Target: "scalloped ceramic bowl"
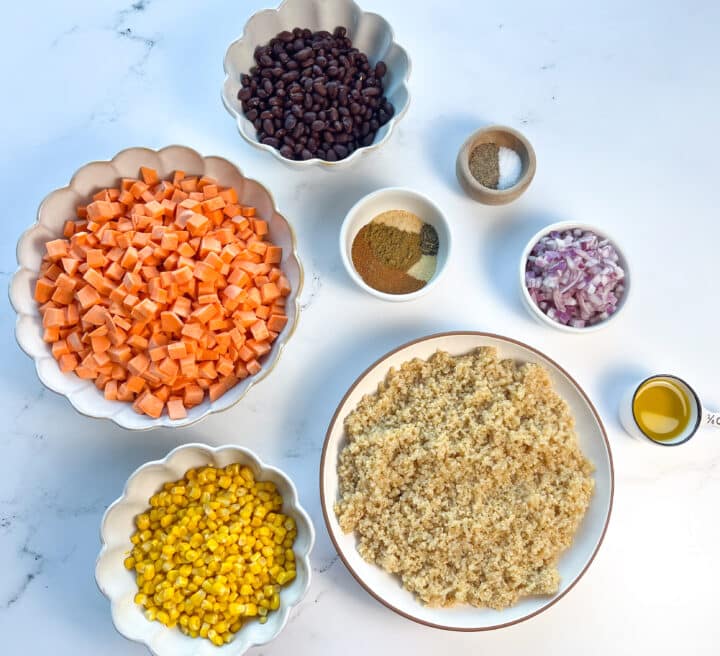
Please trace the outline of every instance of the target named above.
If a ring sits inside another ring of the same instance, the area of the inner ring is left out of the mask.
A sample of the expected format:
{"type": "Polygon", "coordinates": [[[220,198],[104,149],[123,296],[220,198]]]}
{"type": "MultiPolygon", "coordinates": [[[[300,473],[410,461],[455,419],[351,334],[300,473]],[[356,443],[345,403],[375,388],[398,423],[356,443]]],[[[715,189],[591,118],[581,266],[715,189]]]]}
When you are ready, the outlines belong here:
{"type": "Polygon", "coordinates": [[[159,151],[142,148],[131,148],[120,152],[110,161],[92,162],[79,169],[72,178],[68,186],[51,192],[40,204],[36,223],[21,236],[17,246],[18,269],[10,283],[10,300],[17,314],[15,337],[19,345],[34,361],[40,381],[52,391],[67,397],[75,409],[86,416],[110,419],[124,428],[139,430],[157,427],[176,427],[189,425],[212,413],[226,410],[240,400],[250,388],[271,372],[295,327],[299,312],[297,298],[302,286],[303,274],[296,250],[295,236],[288,222],[278,211],[271,193],[259,182],[245,177],[234,164],[220,157],[204,157],[188,147],[170,146],[159,151]],[[91,381],[61,372],[48,344],[43,341],[42,321],[33,292],[46,241],[61,236],[64,222],[75,215],[76,206],[85,203],[88,197],[101,188],[116,185],[120,177],[137,177],[140,165],[156,168],[161,176],[167,176],[177,169],[200,175],[205,174],[218,179],[222,184],[235,186],[242,203],[255,206],[260,216],[268,221],[271,240],[283,248],[282,266],[293,288],[287,303],[288,323],[263,361],[263,369],[259,374],[246,378],[214,402],[206,401],[189,410],[186,419],[172,421],[165,415],[157,419],[137,414],[128,403],[107,400],[91,381]]]}
{"type": "Polygon", "coordinates": [[[387,20],[375,13],[365,12],[352,0],[286,0],[276,9],[263,10],[253,15],[246,24],[242,36],[230,45],[224,58],[224,68],[226,75],[222,91],[222,99],[227,110],[235,118],[239,132],[246,141],[257,148],[270,152],[276,158],[293,168],[301,169],[313,166],[320,166],[335,170],[356,161],[366,153],[378,148],[388,140],[394,128],[408,108],[410,97],[407,84],[411,69],[410,60],[405,50],[394,41],[394,33],[387,20]],[[241,74],[246,73],[254,64],[253,54],[256,47],[265,44],[279,32],[299,27],[315,30],[333,30],[337,25],[346,27],[355,47],[366,53],[373,64],[380,60],[385,61],[388,69],[385,79],[385,93],[396,110],[389,122],[378,130],[375,141],[369,146],[359,148],[348,157],[340,161],[332,162],[314,158],[303,161],[296,161],[285,158],[275,149],[259,142],[253,124],[245,118],[238,96],[241,74]]]}
{"type": "Polygon", "coordinates": [[[243,448],[231,446],[212,447],[201,444],[187,444],[172,450],[163,460],[148,462],[137,469],[127,481],[122,496],[107,509],[102,520],[101,531],[102,547],[97,560],[95,574],[97,584],[101,591],[111,602],[112,620],[118,632],[128,639],[142,643],[156,656],[239,656],[252,646],[266,644],[275,638],[286,625],[291,609],[300,602],[310,586],[311,570],[309,557],[314,541],[314,529],[310,518],[299,502],[296,488],[288,476],[278,469],[265,464],[252,452],[243,448]],[[130,538],[134,531],[134,517],[148,507],[148,499],[161,488],[164,483],[182,478],[188,469],[210,464],[223,467],[233,463],[239,463],[250,467],[257,479],[275,482],[284,500],[283,511],[296,521],[297,535],[294,546],[297,568],[297,577],[280,591],[281,604],[277,612],[269,613],[267,623],[249,622],[237,633],[233,641],[219,648],[205,639],[194,639],[181,633],[177,628],[171,629],[157,622],[148,621],[134,599],[137,589],[134,575],[124,567],[124,560],[131,547],[130,538]]]}

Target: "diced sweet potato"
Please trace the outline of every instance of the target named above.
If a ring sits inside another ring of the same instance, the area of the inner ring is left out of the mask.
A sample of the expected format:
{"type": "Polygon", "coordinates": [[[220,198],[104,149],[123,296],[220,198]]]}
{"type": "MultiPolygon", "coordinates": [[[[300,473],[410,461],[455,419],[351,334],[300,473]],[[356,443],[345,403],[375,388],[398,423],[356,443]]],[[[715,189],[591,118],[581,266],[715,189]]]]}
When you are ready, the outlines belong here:
{"type": "Polygon", "coordinates": [[[186,416],[186,409],[202,402],[206,395],[213,401],[241,379],[260,371],[259,359],[270,350],[270,344],[287,323],[284,306],[291,289],[280,268],[282,249],[268,241],[268,223],[257,215],[254,207],[242,206],[234,188],[220,188],[216,180],[205,176],[199,179],[177,170],[170,180],[161,180],[154,169],[142,166],[139,179],[122,179],[118,187],[101,189],[76,210],[79,220],[65,221],[60,239],[49,240],[34,291],[43,320],[43,339],[49,344],[61,370],[92,381],[108,400],[130,402],[137,411],[159,418],[165,407],[173,420],[186,416]]]}

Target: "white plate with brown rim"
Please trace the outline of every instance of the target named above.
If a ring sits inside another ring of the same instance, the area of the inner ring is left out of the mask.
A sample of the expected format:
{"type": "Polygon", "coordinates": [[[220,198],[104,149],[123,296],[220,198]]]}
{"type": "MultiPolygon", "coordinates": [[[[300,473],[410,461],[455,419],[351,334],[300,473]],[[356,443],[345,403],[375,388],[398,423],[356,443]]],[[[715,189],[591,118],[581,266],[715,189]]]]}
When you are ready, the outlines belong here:
{"type": "Polygon", "coordinates": [[[478,332],[451,332],[432,335],[405,344],[383,356],[358,377],[341,401],[330,423],[323,448],[320,470],[321,506],[328,531],[340,557],[354,577],[366,591],[390,609],[407,618],[430,627],[460,631],[479,631],[503,628],[531,618],[554,604],[567,594],[589,567],[601,546],[610,518],[614,488],[614,475],[610,446],[600,416],[585,392],[562,367],[539,351],[516,340],[498,335],[478,332]],[[525,597],[512,607],[500,610],[462,606],[439,608],[425,606],[401,585],[399,578],[362,559],[357,550],[357,541],[354,534],[343,534],[332,507],[338,498],[338,455],[345,443],[344,420],[364,395],[374,393],[391,368],[398,368],[402,363],[415,358],[426,359],[440,349],[454,355],[460,355],[482,346],[496,347],[500,357],[539,364],[547,369],[555,391],[566,401],[575,420],[579,447],[594,465],[595,490],[586,514],[577,532],[573,543],[561,556],[558,564],[561,580],[559,590],[554,595],[525,597]]]}

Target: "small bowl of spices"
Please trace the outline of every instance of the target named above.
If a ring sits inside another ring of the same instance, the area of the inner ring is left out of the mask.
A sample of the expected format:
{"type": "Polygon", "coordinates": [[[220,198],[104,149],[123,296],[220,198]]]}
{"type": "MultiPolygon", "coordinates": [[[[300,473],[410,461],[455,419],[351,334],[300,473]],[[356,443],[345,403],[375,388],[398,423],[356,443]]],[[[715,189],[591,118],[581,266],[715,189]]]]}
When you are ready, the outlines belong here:
{"type": "Polygon", "coordinates": [[[475,131],[465,142],[459,152],[456,163],[456,174],[459,182],[468,195],[479,202],[490,205],[502,205],[516,200],[527,188],[535,175],[536,159],[534,151],[528,140],[520,133],[509,127],[495,125],[475,131]]]}
{"type": "Polygon", "coordinates": [[[342,259],[348,274],[362,289],[381,299],[394,302],[412,300],[425,294],[437,281],[445,268],[451,248],[451,236],[448,222],[442,211],[427,197],[411,189],[392,187],[378,190],[364,197],[353,206],[345,217],[340,234],[340,247],[342,259]]]}

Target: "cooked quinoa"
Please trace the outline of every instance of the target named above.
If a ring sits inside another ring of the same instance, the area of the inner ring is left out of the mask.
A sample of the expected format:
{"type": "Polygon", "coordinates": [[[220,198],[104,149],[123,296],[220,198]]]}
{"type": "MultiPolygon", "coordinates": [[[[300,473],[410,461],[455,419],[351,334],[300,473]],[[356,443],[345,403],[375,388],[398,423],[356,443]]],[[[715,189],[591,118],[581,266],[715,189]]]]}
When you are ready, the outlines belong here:
{"type": "Polygon", "coordinates": [[[426,361],[415,359],[390,372],[375,394],[365,396],[345,420],[346,443],[339,456],[340,493],[335,509],[342,531],[356,533],[359,553],[365,559],[400,577],[403,586],[431,607],[461,604],[501,609],[516,603],[522,595],[553,594],[559,589],[558,557],[571,543],[593,494],[592,466],[579,449],[569,408],[553,389],[547,372],[542,366],[498,359],[495,349],[486,347],[458,357],[439,351],[426,361]]]}

